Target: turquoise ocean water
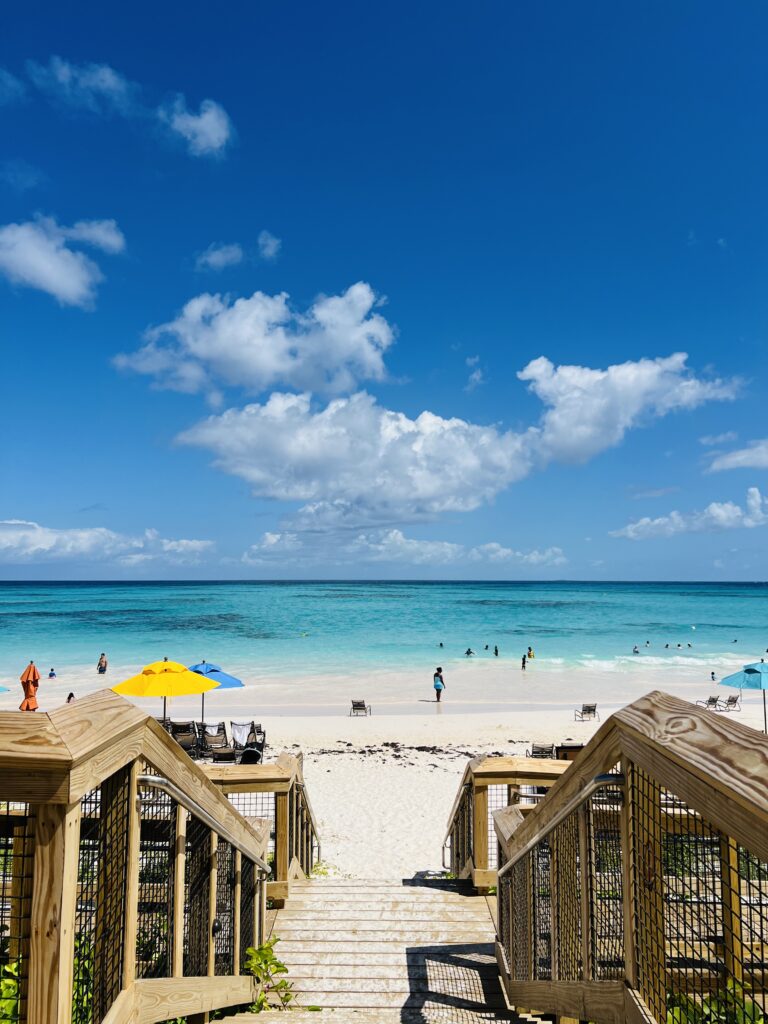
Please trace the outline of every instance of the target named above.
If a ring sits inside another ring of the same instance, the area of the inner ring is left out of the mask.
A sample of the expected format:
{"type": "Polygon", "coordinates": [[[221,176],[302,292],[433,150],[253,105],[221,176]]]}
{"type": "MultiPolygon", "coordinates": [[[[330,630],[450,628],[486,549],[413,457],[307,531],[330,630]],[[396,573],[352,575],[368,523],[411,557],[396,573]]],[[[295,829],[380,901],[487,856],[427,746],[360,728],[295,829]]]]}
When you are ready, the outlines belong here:
{"type": "Polygon", "coordinates": [[[660,583],[473,583],[353,582],[185,583],[0,583],[0,678],[13,680],[31,658],[42,668],[93,665],[101,651],[106,651],[114,665],[137,666],[166,656],[189,663],[204,659],[256,676],[358,673],[367,669],[411,669],[438,660],[450,664],[470,646],[482,658],[491,657],[496,643],[503,659],[518,659],[530,643],[537,653],[537,667],[603,670],[699,665],[722,672],[763,655],[768,647],[768,584],[660,583]],[[640,646],[640,656],[632,656],[633,644],[640,646]]]}

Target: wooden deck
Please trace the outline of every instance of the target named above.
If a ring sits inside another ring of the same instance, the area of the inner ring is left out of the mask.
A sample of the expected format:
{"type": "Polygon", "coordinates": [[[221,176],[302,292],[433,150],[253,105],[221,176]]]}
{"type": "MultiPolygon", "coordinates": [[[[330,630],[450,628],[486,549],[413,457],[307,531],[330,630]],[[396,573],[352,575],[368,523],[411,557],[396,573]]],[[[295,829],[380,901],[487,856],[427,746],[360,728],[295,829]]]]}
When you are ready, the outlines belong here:
{"type": "MultiPolygon", "coordinates": [[[[517,1020],[507,1009],[499,981],[494,952],[495,930],[490,908],[493,900],[476,894],[463,882],[365,881],[315,880],[292,886],[291,900],[277,913],[272,933],[280,938],[276,953],[285,961],[301,1007],[320,1006],[340,1024],[348,1020],[409,1024],[474,1024],[479,1021],[517,1020]]],[[[305,1014],[295,1010],[290,1019],[298,1024],[305,1014]]]]}

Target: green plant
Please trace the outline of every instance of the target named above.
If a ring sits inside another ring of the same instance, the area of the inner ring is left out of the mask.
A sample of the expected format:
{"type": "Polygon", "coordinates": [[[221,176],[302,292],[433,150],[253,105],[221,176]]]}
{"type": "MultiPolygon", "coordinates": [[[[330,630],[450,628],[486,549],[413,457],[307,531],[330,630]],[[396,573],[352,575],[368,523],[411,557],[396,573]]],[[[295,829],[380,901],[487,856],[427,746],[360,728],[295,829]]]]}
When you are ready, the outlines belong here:
{"type": "Polygon", "coordinates": [[[742,986],[736,981],[730,979],[724,987],[712,993],[699,1002],[686,994],[676,993],[670,994],[667,1001],[666,1024],[767,1024],[765,1015],[758,1005],[747,997],[742,986]]]}
{"type": "Polygon", "coordinates": [[[288,972],[288,967],[275,955],[274,948],[279,939],[274,937],[256,948],[250,946],[246,951],[246,958],[243,966],[256,979],[259,989],[256,998],[249,1008],[250,1012],[256,1013],[273,1009],[286,1009],[296,998],[291,983],[284,977],[288,972]]]}
{"type": "Polygon", "coordinates": [[[19,976],[20,960],[4,964],[0,970],[0,1024],[14,1024],[18,1021],[19,1005],[19,976]]]}
{"type": "Polygon", "coordinates": [[[90,937],[82,933],[78,933],[75,937],[73,973],[73,1008],[77,1008],[76,1019],[80,1021],[88,1021],[92,1020],[94,974],[94,943],[90,937]]]}

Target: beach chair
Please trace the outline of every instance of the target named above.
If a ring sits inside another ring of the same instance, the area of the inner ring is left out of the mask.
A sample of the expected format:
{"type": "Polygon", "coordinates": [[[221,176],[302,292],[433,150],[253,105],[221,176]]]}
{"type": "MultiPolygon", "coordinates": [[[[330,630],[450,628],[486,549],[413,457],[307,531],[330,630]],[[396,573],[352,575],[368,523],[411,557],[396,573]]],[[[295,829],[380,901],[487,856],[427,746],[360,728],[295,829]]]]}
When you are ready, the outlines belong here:
{"type": "Polygon", "coordinates": [[[361,715],[371,715],[372,711],[371,706],[366,704],[365,700],[353,700],[351,702],[350,717],[361,715]]]}
{"type": "Polygon", "coordinates": [[[555,749],[554,744],[540,744],[532,743],[530,749],[526,750],[526,757],[532,758],[549,759],[554,759],[555,755],[555,749]]]}
{"type": "MultiPolygon", "coordinates": [[[[234,747],[237,751],[254,750],[259,753],[259,759],[263,760],[266,738],[265,733],[261,725],[252,721],[247,723],[231,721],[230,728],[234,747]]],[[[248,759],[243,763],[249,763],[248,759]]]]}
{"type": "Polygon", "coordinates": [[[205,734],[206,754],[213,758],[214,763],[221,762],[234,762],[236,758],[236,751],[233,745],[229,743],[224,722],[220,722],[213,726],[205,725],[205,734]]]}
{"type": "Polygon", "coordinates": [[[186,721],[182,722],[170,722],[169,733],[190,757],[194,758],[198,757],[199,747],[198,735],[194,721],[186,721]]]}
{"type": "Polygon", "coordinates": [[[596,719],[599,721],[600,717],[597,711],[597,706],[596,702],[591,704],[583,704],[581,709],[574,709],[574,721],[587,721],[596,719]]]}
{"type": "Polygon", "coordinates": [[[741,711],[741,693],[729,695],[725,701],[721,701],[717,710],[725,712],[736,711],[741,711]]]}
{"type": "Polygon", "coordinates": [[[243,765],[254,764],[258,764],[262,762],[263,758],[262,752],[258,749],[254,747],[247,747],[241,752],[239,763],[243,765]]]}
{"type": "Polygon", "coordinates": [[[719,696],[711,696],[703,700],[696,700],[697,705],[710,710],[719,710],[720,699],[719,696]]]}

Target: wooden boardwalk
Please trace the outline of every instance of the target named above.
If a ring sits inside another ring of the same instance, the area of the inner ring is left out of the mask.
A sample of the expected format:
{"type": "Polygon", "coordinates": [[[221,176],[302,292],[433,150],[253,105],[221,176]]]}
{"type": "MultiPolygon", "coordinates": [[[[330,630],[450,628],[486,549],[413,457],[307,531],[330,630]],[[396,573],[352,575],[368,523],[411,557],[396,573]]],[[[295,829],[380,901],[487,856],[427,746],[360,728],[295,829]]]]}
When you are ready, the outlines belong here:
{"type": "MultiPolygon", "coordinates": [[[[315,880],[291,885],[291,897],[285,908],[277,912],[272,933],[280,938],[276,953],[286,964],[301,1007],[316,1006],[331,1012],[336,1024],[349,1020],[409,1024],[473,1024],[480,1021],[517,1020],[507,1009],[499,981],[494,951],[495,929],[487,897],[477,896],[462,882],[315,880]]],[[[297,1024],[306,1014],[295,1010],[291,1018],[297,1024]]],[[[307,1020],[322,1020],[315,1011],[307,1020]]]]}

